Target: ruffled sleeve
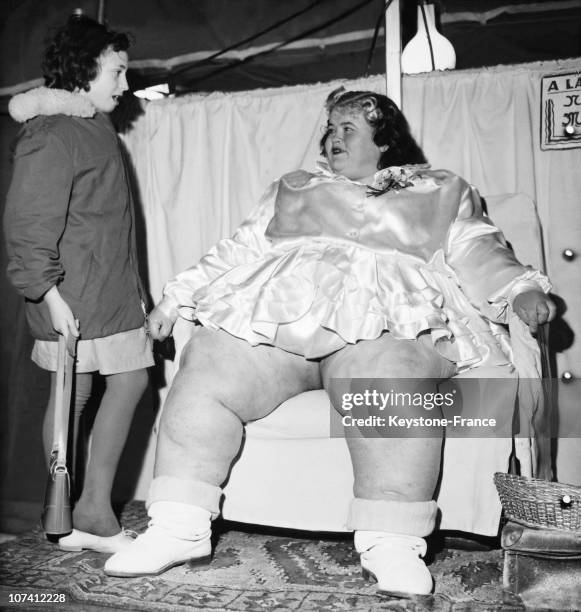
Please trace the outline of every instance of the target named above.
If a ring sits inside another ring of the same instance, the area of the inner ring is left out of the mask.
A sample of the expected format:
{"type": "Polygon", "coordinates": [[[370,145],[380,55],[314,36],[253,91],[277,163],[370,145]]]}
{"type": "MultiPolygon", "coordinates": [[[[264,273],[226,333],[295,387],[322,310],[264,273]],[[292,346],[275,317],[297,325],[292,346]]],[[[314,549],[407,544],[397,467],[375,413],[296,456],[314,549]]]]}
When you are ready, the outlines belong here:
{"type": "Polygon", "coordinates": [[[453,268],[468,299],[484,316],[501,323],[507,323],[508,308],[515,296],[520,292],[534,287],[546,292],[550,291],[551,285],[545,275],[529,266],[521,264],[507,244],[502,232],[483,214],[480,196],[474,188],[467,184],[462,194],[457,217],[450,229],[446,246],[446,261],[453,268]]]}
{"type": "Polygon", "coordinates": [[[221,240],[194,266],[179,274],[164,286],[162,308],[168,313],[175,309],[186,319],[193,320],[195,304],[193,297],[194,292],[207,285],[228,271],[237,266],[258,260],[265,251],[270,247],[270,243],[264,235],[266,227],[273,215],[274,204],[279,182],[277,181],[270,186],[247,218],[237,230],[232,237],[221,240]]]}

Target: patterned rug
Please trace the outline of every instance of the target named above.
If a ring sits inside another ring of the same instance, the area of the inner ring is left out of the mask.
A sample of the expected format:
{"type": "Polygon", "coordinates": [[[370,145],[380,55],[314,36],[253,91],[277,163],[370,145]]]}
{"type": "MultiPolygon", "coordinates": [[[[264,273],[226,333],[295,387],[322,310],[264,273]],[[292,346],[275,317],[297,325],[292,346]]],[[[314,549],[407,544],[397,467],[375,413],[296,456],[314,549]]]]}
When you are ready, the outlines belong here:
{"type": "MultiPolygon", "coordinates": [[[[92,552],[63,552],[46,540],[39,528],[16,539],[0,545],[0,608],[59,610],[84,610],[113,609],[178,612],[205,610],[220,611],[359,611],[470,611],[523,610],[519,601],[502,590],[502,553],[499,549],[474,551],[443,549],[432,558],[430,568],[436,582],[436,593],[421,603],[377,597],[373,586],[362,579],[357,556],[348,537],[313,538],[280,532],[276,536],[263,530],[259,533],[230,529],[225,522],[223,532],[218,535],[212,562],[205,568],[177,567],[158,577],[125,579],[108,577],[102,571],[106,556],[92,552]],[[14,601],[14,594],[28,594],[29,608],[14,601]],[[39,597],[43,594],[51,594],[53,606],[39,604],[39,597]],[[61,597],[61,603],[54,603],[56,594],[61,597]]],[[[147,520],[142,502],[131,502],[123,513],[123,525],[138,532],[145,528],[147,520]]]]}

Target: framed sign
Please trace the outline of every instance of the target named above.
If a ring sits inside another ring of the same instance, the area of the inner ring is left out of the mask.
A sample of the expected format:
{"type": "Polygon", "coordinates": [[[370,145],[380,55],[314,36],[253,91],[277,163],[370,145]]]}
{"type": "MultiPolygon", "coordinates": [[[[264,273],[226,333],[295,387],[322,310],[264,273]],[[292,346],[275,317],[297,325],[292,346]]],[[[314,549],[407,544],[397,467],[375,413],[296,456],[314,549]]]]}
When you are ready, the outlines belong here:
{"type": "Polygon", "coordinates": [[[568,73],[552,75],[542,77],[541,108],[541,149],[545,150],[581,147],[581,71],[568,73]]]}

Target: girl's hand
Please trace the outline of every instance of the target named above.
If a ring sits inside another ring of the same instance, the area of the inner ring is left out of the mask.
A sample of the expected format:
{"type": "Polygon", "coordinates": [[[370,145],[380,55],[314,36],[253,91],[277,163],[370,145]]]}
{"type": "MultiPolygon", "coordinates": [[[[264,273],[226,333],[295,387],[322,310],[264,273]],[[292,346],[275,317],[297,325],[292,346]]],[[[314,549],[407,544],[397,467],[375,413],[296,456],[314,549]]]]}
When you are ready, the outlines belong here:
{"type": "Polygon", "coordinates": [[[175,322],[175,318],[172,318],[165,313],[160,304],[159,304],[149,313],[146,324],[146,328],[153,340],[164,341],[171,333],[175,322]]]}
{"type": "Polygon", "coordinates": [[[70,334],[76,338],[79,336],[79,324],[69,306],[60,294],[56,286],[53,286],[44,296],[44,300],[48,306],[52,325],[56,332],[66,337],[70,334]]]}
{"type": "Polygon", "coordinates": [[[529,290],[521,293],[516,296],[513,302],[513,310],[529,327],[531,333],[535,334],[539,326],[554,319],[556,312],[556,305],[545,293],[539,290],[529,290]]]}

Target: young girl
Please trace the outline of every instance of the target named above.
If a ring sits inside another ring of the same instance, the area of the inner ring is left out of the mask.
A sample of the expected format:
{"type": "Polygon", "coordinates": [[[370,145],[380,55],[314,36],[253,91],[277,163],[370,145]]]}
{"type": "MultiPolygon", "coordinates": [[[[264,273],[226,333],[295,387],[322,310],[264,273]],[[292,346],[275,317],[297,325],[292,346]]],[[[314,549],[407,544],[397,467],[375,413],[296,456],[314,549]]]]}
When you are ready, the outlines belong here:
{"type": "Polygon", "coordinates": [[[144,328],[144,294],[137,268],[133,203],[118,138],[108,115],[115,107],[127,87],[128,37],[83,16],[73,16],[57,31],[45,53],[43,65],[46,86],[14,97],[8,109],[15,120],[24,123],[15,148],[13,176],[7,200],[4,224],[9,261],[8,276],[25,299],[26,316],[35,341],[32,358],[39,366],[52,372],[50,397],[43,425],[43,442],[47,458],[52,449],[58,334],[78,336],[75,388],[74,425],[75,439],[81,414],[90,395],[93,372],[100,372],[106,378],[106,388],[94,421],[90,454],[82,490],[73,510],[73,532],[58,541],[64,550],[91,549],[113,553],[133,541],[129,534],[122,531],[111,506],[111,491],[116,470],[137,404],[148,382],[146,367],[153,365],[150,343],[144,328]]]}
{"type": "MultiPolygon", "coordinates": [[[[105,563],[105,572],[117,576],[153,575],[185,561],[202,560],[210,554],[211,520],[218,515],[221,487],[240,448],[244,423],[266,416],[281,403],[302,391],[325,387],[338,411],[342,407],[332,380],[364,378],[397,393],[412,379],[446,380],[461,370],[487,365],[497,366],[499,377],[514,377],[509,337],[502,324],[511,307],[534,329],[554,316],[554,305],[546,295],[550,285],[543,275],[518,263],[497,229],[483,216],[479,198],[469,184],[448,171],[430,170],[400,111],[387,97],[373,93],[337,91],[328,100],[329,121],[321,145],[327,161],[317,172],[295,171],[274,184],[232,239],[222,240],[201,262],[166,285],[163,300],[150,315],[150,332],[155,339],[168,336],[178,315],[198,322],[184,351],[162,414],[154,475],[147,502],[151,522],[145,534],[105,563]]],[[[432,590],[432,578],[422,559],[427,549],[423,538],[435,528],[437,507],[433,497],[440,470],[441,438],[416,437],[346,436],[354,468],[354,496],[347,521],[365,572],[377,580],[380,591],[402,595],[426,595],[432,590]]]]}

